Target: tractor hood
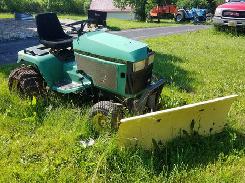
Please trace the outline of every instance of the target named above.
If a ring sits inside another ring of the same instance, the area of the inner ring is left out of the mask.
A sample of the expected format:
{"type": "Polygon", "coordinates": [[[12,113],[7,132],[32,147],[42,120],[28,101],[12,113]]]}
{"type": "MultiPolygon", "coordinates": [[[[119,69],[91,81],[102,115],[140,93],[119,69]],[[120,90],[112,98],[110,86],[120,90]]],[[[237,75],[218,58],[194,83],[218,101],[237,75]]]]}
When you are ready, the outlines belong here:
{"type": "Polygon", "coordinates": [[[136,62],[141,61],[147,58],[148,57],[147,44],[137,41],[136,41],[123,37],[120,36],[98,31],[99,32],[90,32],[83,35],[73,41],[73,48],[76,53],[87,53],[110,58],[124,60],[122,61],[136,62]]]}

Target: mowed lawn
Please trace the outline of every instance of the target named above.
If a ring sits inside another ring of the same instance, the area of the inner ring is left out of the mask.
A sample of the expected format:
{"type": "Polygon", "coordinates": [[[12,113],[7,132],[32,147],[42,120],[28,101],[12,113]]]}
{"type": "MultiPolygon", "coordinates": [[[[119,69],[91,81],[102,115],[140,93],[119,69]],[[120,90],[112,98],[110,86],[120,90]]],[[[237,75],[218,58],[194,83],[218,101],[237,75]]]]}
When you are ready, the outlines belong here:
{"type": "MultiPolygon", "coordinates": [[[[108,29],[116,31],[128,29],[145,28],[157,27],[172,26],[178,26],[173,19],[164,19],[159,22],[161,23],[149,23],[137,21],[125,20],[113,18],[109,18],[107,21],[108,29]]],[[[87,16],[81,15],[74,15],[64,14],[60,14],[59,17],[61,19],[81,20],[86,20],[87,18],[87,16]]],[[[0,19],[3,18],[14,18],[14,15],[9,13],[0,13],[0,19]]]]}
{"type": "Polygon", "coordinates": [[[237,37],[226,34],[218,33],[212,30],[206,30],[197,32],[145,40],[156,53],[155,73],[165,78],[168,83],[162,93],[162,102],[164,109],[232,94],[240,95],[239,100],[233,104],[228,117],[228,126],[223,133],[208,137],[201,137],[197,136],[178,139],[170,142],[160,149],[149,152],[138,149],[124,149],[116,146],[116,136],[104,134],[98,137],[94,146],[84,149],[79,142],[83,138],[94,137],[87,119],[87,112],[89,105],[77,105],[53,94],[48,104],[24,100],[15,95],[10,95],[7,86],[7,79],[10,71],[14,66],[0,66],[0,178],[0,182],[33,182],[37,181],[62,182],[245,182],[245,67],[245,37],[237,37]]]}

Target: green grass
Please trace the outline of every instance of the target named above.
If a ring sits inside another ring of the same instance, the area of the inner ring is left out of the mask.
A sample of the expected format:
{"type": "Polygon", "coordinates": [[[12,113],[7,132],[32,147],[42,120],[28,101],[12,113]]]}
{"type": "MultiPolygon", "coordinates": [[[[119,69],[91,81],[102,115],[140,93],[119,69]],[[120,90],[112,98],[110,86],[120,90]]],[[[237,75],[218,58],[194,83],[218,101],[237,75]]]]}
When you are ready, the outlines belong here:
{"type": "Polygon", "coordinates": [[[140,28],[147,28],[158,27],[173,26],[177,26],[179,25],[175,23],[174,20],[166,19],[160,21],[162,22],[158,23],[150,23],[135,21],[124,20],[116,19],[109,19],[108,22],[108,26],[112,28],[110,29],[117,30],[133,29],[140,28]]]}
{"type": "MultiPolygon", "coordinates": [[[[108,19],[107,24],[108,24],[108,28],[115,31],[128,29],[143,28],[157,27],[170,26],[177,26],[177,25],[174,21],[169,19],[163,20],[162,19],[160,23],[149,23],[136,21],[124,20],[112,18],[110,19],[108,19]]],[[[58,18],[65,19],[79,20],[83,20],[87,19],[87,16],[73,15],[64,14],[60,14],[58,18]]],[[[0,19],[3,18],[14,18],[13,14],[7,13],[0,13],[0,19]]]]}
{"type": "Polygon", "coordinates": [[[14,18],[14,15],[10,13],[0,13],[0,19],[13,18],[14,18]]]}
{"type": "Polygon", "coordinates": [[[48,105],[27,101],[9,93],[7,86],[7,78],[10,71],[14,66],[0,66],[0,178],[0,182],[33,182],[37,181],[64,182],[245,182],[245,137],[244,133],[245,127],[245,66],[244,62],[245,54],[245,41],[244,37],[237,37],[226,34],[218,33],[211,30],[197,32],[145,40],[157,54],[156,58],[155,73],[164,77],[168,82],[162,93],[162,103],[164,108],[176,107],[188,103],[196,102],[232,94],[239,94],[240,98],[232,107],[228,120],[229,125],[223,133],[208,137],[189,137],[174,140],[159,150],[148,152],[138,149],[124,149],[117,147],[114,137],[103,135],[99,137],[93,147],[85,149],[79,144],[79,140],[93,135],[87,121],[87,111],[88,105],[78,107],[72,102],[53,96],[48,105]]]}
{"type": "MultiPolygon", "coordinates": [[[[174,26],[178,25],[174,22],[174,20],[167,19],[165,20],[161,20],[161,22],[159,23],[149,23],[136,21],[124,20],[112,18],[111,18],[107,20],[107,22],[109,29],[114,30],[123,30],[127,29],[144,28],[157,27],[170,26],[174,26]]],[[[77,20],[85,19],[88,18],[84,16],[72,15],[59,15],[60,18],[66,19],[70,19],[77,20]]]]}
{"type": "Polygon", "coordinates": [[[79,15],[65,14],[60,14],[58,15],[60,19],[66,19],[79,20],[83,20],[87,18],[87,16],[83,15],[79,15]]]}

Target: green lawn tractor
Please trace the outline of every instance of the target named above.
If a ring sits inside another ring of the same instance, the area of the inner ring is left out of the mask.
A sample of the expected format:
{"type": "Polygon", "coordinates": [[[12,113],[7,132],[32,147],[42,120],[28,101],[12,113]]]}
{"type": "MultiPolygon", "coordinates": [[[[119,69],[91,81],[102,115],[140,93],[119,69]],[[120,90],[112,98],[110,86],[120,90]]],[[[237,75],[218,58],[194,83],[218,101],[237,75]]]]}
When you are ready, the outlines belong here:
{"type": "Polygon", "coordinates": [[[95,96],[97,100],[101,100],[92,108],[91,115],[97,118],[99,124],[103,125],[104,118],[110,114],[116,119],[121,116],[119,109],[125,107],[135,114],[141,114],[146,111],[152,111],[156,110],[157,102],[163,86],[163,80],[152,83],[152,73],[154,56],[154,52],[148,48],[146,44],[101,31],[83,32],[86,22],[81,22],[81,28],[78,32],[77,37],[72,37],[64,33],[56,14],[52,13],[45,13],[36,16],[37,29],[41,45],[28,48],[18,53],[18,62],[24,65],[16,69],[10,74],[9,81],[9,86],[10,90],[16,89],[20,94],[30,96],[37,96],[44,95],[47,88],[62,94],[78,93],[88,97],[95,96]]]}
{"type": "Polygon", "coordinates": [[[176,136],[196,131],[204,135],[216,133],[223,129],[226,116],[232,103],[236,96],[232,96],[201,103],[189,105],[179,108],[161,111],[157,111],[160,96],[164,84],[163,80],[153,80],[152,73],[154,61],[154,52],[149,48],[147,44],[101,31],[87,32],[83,30],[87,23],[86,21],[80,21],[81,27],[77,32],[75,37],[65,34],[55,13],[45,13],[36,16],[37,29],[40,41],[40,45],[28,48],[18,53],[18,62],[21,66],[10,73],[9,80],[9,87],[10,91],[16,91],[23,96],[34,96],[38,97],[44,95],[49,90],[64,94],[77,94],[81,95],[85,98],[92,98],[95,104],[90,111],[91,120],[96,130],[100,130],[106,128],[113,128],[117,129],[121,144],[137,144],[146,148],[151,148],[153,138],[155,142],[162,142],[176,137],[176,136]],[[123,119],[124,109],[136,117],[123,119]]]}

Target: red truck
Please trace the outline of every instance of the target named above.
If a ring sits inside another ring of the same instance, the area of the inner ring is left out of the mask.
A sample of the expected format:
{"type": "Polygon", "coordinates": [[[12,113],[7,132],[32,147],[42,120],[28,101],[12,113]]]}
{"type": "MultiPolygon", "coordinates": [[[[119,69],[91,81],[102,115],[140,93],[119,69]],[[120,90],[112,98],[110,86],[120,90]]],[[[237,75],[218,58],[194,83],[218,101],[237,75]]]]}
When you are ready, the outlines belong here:
{"type": "Polygon", "coordinates": [[[216,9],[215,14],[213,19],[214,25],[219,26],[230,26],[234,27],[243,26],[245,27],[245,0],[231,0],[226,3],[218,6],[216,9]]]}

